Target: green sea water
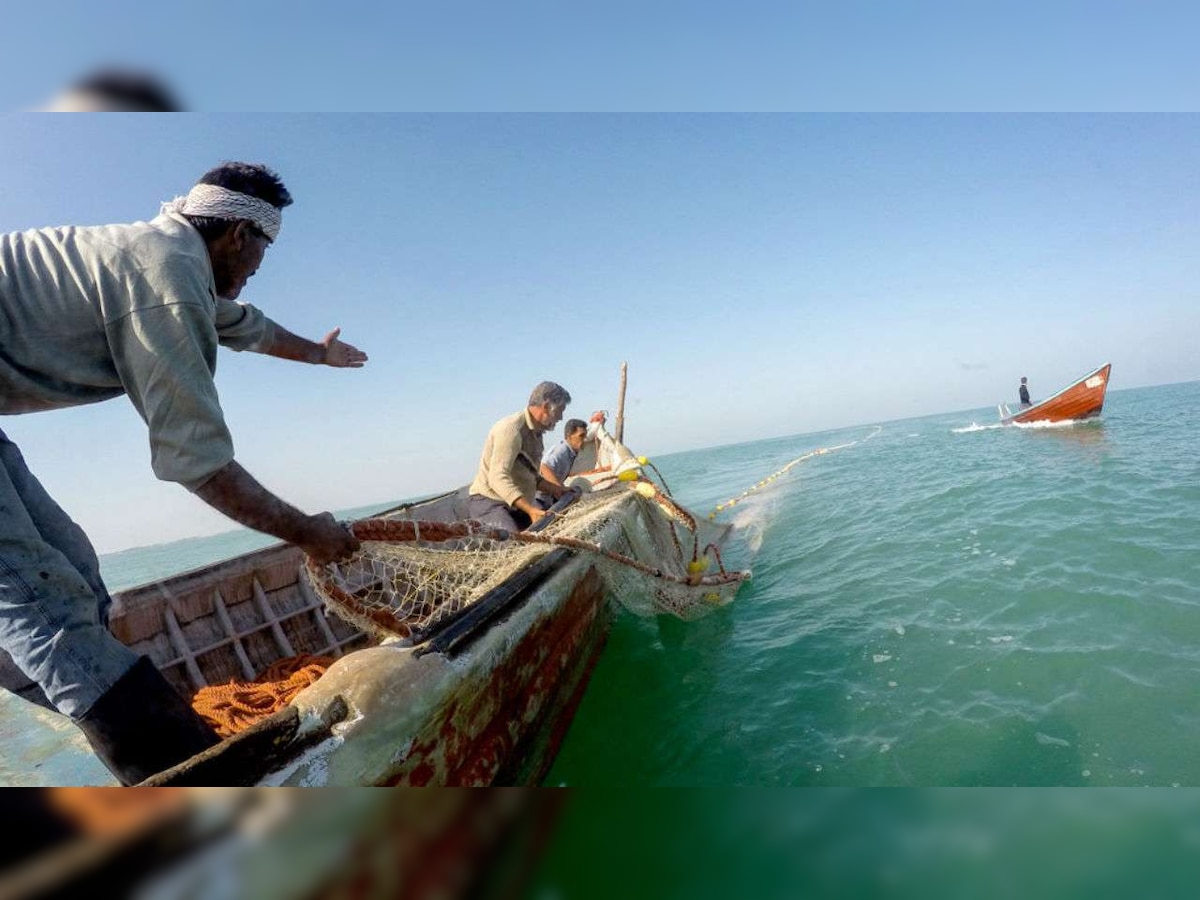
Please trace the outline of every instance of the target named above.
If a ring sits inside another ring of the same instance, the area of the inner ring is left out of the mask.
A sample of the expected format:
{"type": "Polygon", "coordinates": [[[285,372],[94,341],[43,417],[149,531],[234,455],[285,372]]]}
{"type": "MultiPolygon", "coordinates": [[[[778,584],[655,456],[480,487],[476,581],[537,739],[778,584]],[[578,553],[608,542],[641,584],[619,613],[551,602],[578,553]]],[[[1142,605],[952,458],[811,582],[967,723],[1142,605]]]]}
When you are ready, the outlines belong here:
{"type": "MultiPolygon", "coordinates": [[[[730,561],[754,572],[733,603],[696,622],[620,614],[547,783],[580,786],[721,786],[1200,785],[1200,499],[1200,386],[1200,382],[1111,392],[1100,420],[1052,428],[998,428],[993,408],[675,454],[654,460],[678,501],[703,514],[810,451],[855,442],[853,446],[807,459],[718,517],[737,524],[730,561]]],[[[101,564],[113,590],[249,549],[258,537],[235,533],[105,556],[101,564]]]]}
{"type": "MultiPolygon", "coordinates": [[[[547,783],[587,786],[740,785],[947,786],[970,785],[1200,785],[1200,458],[1200,383],[1111,392],[1100,420],[1053,428],[998,428],[993,409],[888,423],[869,441],[806,461],[734,508],[754,576],[732,605],[696,623],[620,617],[547,783]]],[[[869,437],[866,427],[686,453],[657,461],[677,498],[705,511],[805,452],[869,437]]]]}

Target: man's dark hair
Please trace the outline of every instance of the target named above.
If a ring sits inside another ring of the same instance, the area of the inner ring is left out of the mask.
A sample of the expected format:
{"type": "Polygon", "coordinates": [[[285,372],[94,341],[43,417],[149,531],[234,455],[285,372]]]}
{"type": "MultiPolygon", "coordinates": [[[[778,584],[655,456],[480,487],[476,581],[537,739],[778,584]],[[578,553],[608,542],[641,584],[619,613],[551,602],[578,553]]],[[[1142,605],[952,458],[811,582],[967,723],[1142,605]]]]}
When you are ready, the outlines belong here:
{"type": "Polygon", "coordinates": [[[554,382],[545,381],[538,384],[531,393],[528,406],[535,407],[548,403],[558,407],[563,408],[571,402],[571,397],[566,389],[554,382]]]}
{"type": "MultiPolygon", "coordinates": [[[[213,168],[200,177],[197,183],[217,186],[259,198],[280,210],[294,203],[292,197],[277,173],[264,165],[230,161],[213,168]]],[[[207,241],[216,238],[233,224],[230,220],[203,216],[186,216],[207,241]]]]}
{"type": "Polygon", "coordinates": [[[93,94],[102,98],[114,109],[136,112],[181,112],[182,108],[176,98],[155,77],[140,71],[112,68],[106,68],[94,72],[70,85],[73,91],[93,94]]]}
{"type": "Polygon", "coordinates": [[[564,428],[564,437],[569,437],[581,430],[586,431],[588,426],[583,420],[573,418],[566,421],[564,428]]]}

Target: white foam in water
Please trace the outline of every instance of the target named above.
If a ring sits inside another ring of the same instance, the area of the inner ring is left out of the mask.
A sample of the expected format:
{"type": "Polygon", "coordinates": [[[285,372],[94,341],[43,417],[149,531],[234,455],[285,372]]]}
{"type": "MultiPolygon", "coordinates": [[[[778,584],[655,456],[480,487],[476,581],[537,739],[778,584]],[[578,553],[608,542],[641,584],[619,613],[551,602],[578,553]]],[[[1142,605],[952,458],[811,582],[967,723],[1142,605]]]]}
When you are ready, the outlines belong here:
{"type": "Polygon", "coordinates": [[[1013,423],[1013,427],[1020,429],[1038,430],[1043,429],[1053,429],[1071,427],[1083,421],[1070,419],[1059,421],[1037,421],[1029,423],[1013,423]]]}
{"type": "Polygon", "coordinates": [[[1035,732],[1035,738],[1038,743],[1044,745],[1070,747],[1070,742],[1064,739],[1051,736],[1040,732],[1035,732]]]}
{"type": "Polygon", "coordinates": [[[1007,424],[997,423],[982,425],[973,422],[970,426],[951,429],[952,433],[959,434],[969,433],[1006,428],[1013,428],[1029,430],[1054,429],[1066,427],[1071,427],[1085,420],[1063,420],[1054,422],[1048,421],[1037,421],[1030,423],[1013,423],[1007,424]]]}
{"type": "Polygon", "coordinates": [[[774,500],[761,497],[752,497],[740,504],[731,518],[731,523],[735,529],[741,532],[747,546],[752,553],[757,554],[760,550],[767,527],[775,517],[777,505],[774,500]]]}

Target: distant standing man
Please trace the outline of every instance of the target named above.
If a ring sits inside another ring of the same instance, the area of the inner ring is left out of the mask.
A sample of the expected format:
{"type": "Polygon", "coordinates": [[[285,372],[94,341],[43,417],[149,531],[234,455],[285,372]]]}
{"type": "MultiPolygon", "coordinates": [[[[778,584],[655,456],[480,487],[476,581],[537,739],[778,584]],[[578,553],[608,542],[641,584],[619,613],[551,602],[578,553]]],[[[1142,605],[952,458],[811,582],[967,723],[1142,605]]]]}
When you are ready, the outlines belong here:
{"type": "Polygon", "coordinates": [[[1020,404],[1021,408],[1027,408],[1031,406],[1030,394],[1027,385],[1027,377],[1021,377],[1020,381],[1019,394],[1020,404]]]}
{"type": "MultiPolygon", "coordinates": [[[[331,367],[362,367],[367,355],[339,339],[335,328],[319,344],[292,334],[251,305],[235,302],[280,231],[282,209],[293,201],[277,174],[263,166],[231,161],[208,171],[187,194],[166,205],[153,221],[104,226],[47,228],[0,235],[0,414],[18,414],[94,403],[126,394],[148,426],[152,468],[158,478],[179,483],[230,519],[294,544],[319,561],[345,559],[359,543],[331,514],[308,515],[273,495],[238,464],[213,381],[218,345],[331,367]]],[[[217,737],[153,665],[116,639],[106,628],[112,599],[100,577],[97,556],[89,540],[30,473],[17,447],[0,430],[0,645],[56,708],[76,722],[104,764],[125,784],[138,782],[217,743],[217,737]]]]}
{"type": "Polygon", "coordinates": [[[557,425],[572,398],[565,388],[553,382],[546,381],[538,384],[532,391],[526,408],[496,422],[487,435],[476,475],[469,488],[469,514],[471,518],[492,526],[514,531],[523,530],[544,517],[547,512],[533,502],[539,489],[557,500],[567,489],[542,477],[543,436],[557,425]]]}
{"type": "MultiPolygon", "coordinates": [[[[589,424],[580,419],[569,419],[564,426],[564,438],[545,455],[540,467],[540,475],[546,481],[564,487],[578,454],[588,439],[589,424]]],[[[545,491],[539,491],[535,497],[535,504],[544,509],[549,509],[556,499],[545,491]]],[[[607,420],[602,412],[595,412],[591,418],[592,422],[602,424],[607,420]]]]}

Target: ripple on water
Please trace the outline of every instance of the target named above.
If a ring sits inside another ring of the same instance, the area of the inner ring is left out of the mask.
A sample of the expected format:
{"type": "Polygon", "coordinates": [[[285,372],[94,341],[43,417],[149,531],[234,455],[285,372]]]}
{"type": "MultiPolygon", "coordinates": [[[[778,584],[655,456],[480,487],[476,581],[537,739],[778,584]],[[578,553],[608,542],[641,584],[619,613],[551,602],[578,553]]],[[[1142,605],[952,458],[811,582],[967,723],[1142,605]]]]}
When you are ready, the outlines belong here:
{"type": "MultiPolygon", "coordinates": [[[[752,581],[705,631],[685,627],[653,657],[639,652],[639,631],[619,628],[599,666],[557,764],[571,784],[1071,785],[1200,784],[1200,707],[1194,687],[1200,652],[1200,479],[1194,449],[1200,435],[1200,384],[1113,393],[1101,422],[1055,430],[971,429],[986,411],[889,424],[875,441],[804,462],[769,487],[746,511],[749,528],[761,528],[752,581]],[[694,667],[703,675],[685,683],[683,673],[694,667]]],[[[693,471],[718,473],[723,489],[752,484],[795,455],[866,434],[852,430],[686,454],[693,471]]],[[[706,474],[692,483],[665,458],[656,460],[680,500],[705,489],[706,474]]]]}

